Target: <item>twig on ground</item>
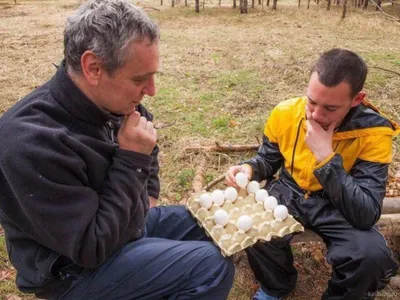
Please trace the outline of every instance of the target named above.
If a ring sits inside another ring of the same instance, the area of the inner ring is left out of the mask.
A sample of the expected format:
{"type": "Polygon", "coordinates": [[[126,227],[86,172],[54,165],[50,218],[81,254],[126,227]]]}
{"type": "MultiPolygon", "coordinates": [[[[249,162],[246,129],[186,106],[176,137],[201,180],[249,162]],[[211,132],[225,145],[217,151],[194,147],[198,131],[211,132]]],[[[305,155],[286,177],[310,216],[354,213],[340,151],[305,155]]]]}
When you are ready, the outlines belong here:
{"type": "Polygon", "coordinates": [[[224,180],[226,176],[225,172],[224,174],[220,175],[220,176],[213,180],[209,183],[203,188],[204,190],[209,191],[211,188],[224,180]]]}
{"type": "Polygon", "coordinates": [[[176,122],[176,119],[175,121],[171,123],[167,123],[163,124],[164,123],[158,123],[154,125],[154,127],[157,131],[158,130],[169,127],[173,126],[176,122]]]}
{"type": "Polygon", "coordinates": [[[382,70],[395,74],[400,76],[400,73],[389,69],[384,68],[377,66],[372,66],[371,68],[379,69],[382,70]]]}
{"type": "Polygon", "coordinates": [[[394,21],[400,22],[400,18],[395,17],[391,15],[390,15],[383,11],[383,9],[379,6],[378,5],[374,0],[370,0],[381,12],[383,14],[390,19],[394,21]]]}
{"type": "Polygon", "coordinates": [[[223,144],[219,144],[217,141],[215,146],[190,146],[185,148],[184,150],[186,153],[191,152],[198,152],[205,151],[205,152],[209,151],[228,152],[232,152],[249,151],[256,150],[259,148],[259,144],[245,145],[239,145],[223,144]]]}

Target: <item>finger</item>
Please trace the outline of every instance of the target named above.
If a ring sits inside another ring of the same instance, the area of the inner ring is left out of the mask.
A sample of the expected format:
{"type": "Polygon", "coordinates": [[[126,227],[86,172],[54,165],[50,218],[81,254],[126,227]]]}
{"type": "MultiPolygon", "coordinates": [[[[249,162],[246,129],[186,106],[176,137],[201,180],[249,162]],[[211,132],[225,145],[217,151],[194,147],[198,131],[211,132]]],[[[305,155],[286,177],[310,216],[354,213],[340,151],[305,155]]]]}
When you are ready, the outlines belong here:
{"type": "Polygon", "coordinates": [[[228,170],[227,175],[227,176],[229,180],[230,181],[234,184],[236,184],[236,181],[235,176],[238,171],[237,167],[232,167],[228,170]]]}
{"type": "Polygon", "coordinates": [[[126,117],[125,124],[125,126],[130,127],[135,127],[137,126],[140,119],[140,113],[136,111],[126,117]]]}
{"type": "Polygon", "coordinates": [[[336,127],[337,121],[333,122],[329,125],[327,132],[328,131],[329,133],[333,133],[333,131],[334,131],[336,127]]]}
{"type": "Polygon", "coordinates": [[[307,103],[305,108],[306,114],[306,116],[307,120],[311,120],[312,119],[312,115],[308,105],[307,103]]]}
{"type": "Polygon", "coordinates": [[[311,120],[307,120],[306,123],[307,131],[310,131],[313,127],[310,121],[311,120]]]}
{"type": "Polygon", "coordinates": [[[146,126],[146,130],[150,132],[153,132],[154,126],[154,125],[151,121],[147,121],[146,126]]]}
{"type": "Polygon", "coordinates": [[[140,119],[136,127],[144,129],[146,129],[147,119],[144,117],[140,117],[140,119]]]}

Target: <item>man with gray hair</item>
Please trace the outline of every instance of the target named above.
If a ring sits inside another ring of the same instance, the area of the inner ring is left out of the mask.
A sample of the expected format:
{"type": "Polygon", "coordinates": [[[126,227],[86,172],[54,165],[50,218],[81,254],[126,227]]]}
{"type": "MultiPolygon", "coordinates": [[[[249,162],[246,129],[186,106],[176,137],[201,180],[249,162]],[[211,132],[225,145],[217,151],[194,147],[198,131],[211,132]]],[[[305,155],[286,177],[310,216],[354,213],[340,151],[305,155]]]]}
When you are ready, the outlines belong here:
{"type": "Polygon", "coordinates": [[[122,299],[226,299],[233,281],[234,270],[232,262],[224,258],[182,206],[156,207],[156,200],[159,194],[157,134],[152,122],[152,116],[140,103],[144,95],[154,96],[155,92],[154,76],[158,69],[158,54],[159,33],[158,28],[143,11],[124,0],[90,0],[83,4],[68,20],[64,34],[65,59],[58,68],[53,78],[17,103],[0,118],[0,143],[8,147],[0,147],[0,220],[5,232],[9,257],[17,272],[16,284],[20,290],[47,299],[122,299]]]}

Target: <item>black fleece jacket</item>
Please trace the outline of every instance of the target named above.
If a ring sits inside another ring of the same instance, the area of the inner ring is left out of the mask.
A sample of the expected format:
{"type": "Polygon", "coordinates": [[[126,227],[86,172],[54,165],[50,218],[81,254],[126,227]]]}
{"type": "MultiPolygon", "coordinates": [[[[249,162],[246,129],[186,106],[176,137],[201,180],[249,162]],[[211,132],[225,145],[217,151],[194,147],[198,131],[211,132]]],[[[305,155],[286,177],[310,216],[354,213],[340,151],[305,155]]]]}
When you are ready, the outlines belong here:
{"type": "MultiPolygon", "coordinates": [[[[67,287],[68,280],[63,280],[62,269],[97,268],[114,252],[128,242],[142,237],[148,205],[148,195],[158,198],[159,191],[157,146],[150,156],[118,148],[117,134],[121,118],[101,110],[82,93],[70,79],[61,65],[51,80],[20,101],[0,118],[0,221],[4,229],[10,259],[17,271],[17,285],[23,292],[32,292],[42,297],[51,296],[51,291],[67,287]]],[[[137,111],[151,121],[153,116],[140,104],[137,111]]]]}

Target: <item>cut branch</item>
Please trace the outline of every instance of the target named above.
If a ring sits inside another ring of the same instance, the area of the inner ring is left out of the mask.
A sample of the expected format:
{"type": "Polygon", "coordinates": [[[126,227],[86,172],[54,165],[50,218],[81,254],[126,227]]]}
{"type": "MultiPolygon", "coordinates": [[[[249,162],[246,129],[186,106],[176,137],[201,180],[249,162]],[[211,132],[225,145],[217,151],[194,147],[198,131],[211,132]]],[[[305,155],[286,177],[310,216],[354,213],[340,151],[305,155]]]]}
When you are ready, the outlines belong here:
{"type": "Polygon", "coordinates": [[[249,151],[253,151],[258,149],[260,145],[259,144],[245,145],[239,145],[223,144],[219,144],[217,141],[215,146],[194,146],[186,147],[184,151],[187,153],[191,152],[195,152],[196,153],[204,151],[205,152],[211,151],[222,152],[232,152],[249,151]]]}
{"type": "Polygon", "coordinates": [[[226,174],[223,174],[221,175],[215,179],[213,180],[203,188],[204,190],[209,191],[211,188],[224,180],[226,176],[226,174]]]}
{"type": "Polygon", "coordinates": [[[205,157],[201,157],[196,169],[194,178],[192,184],[192,188],[194,192],[194,193],[198,193],[203,189],[204,181],[204,177],[206,165],[206,159],[205,157]]]}

